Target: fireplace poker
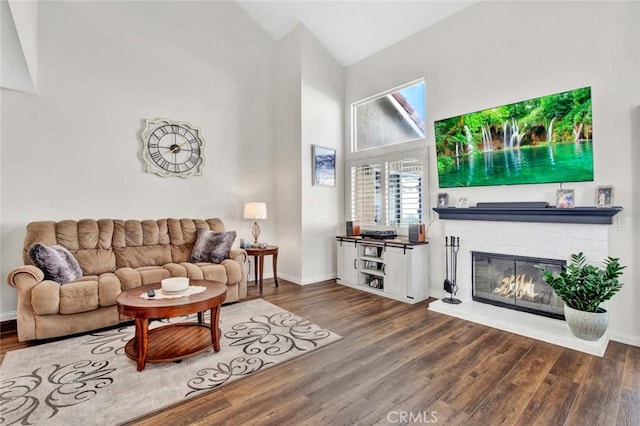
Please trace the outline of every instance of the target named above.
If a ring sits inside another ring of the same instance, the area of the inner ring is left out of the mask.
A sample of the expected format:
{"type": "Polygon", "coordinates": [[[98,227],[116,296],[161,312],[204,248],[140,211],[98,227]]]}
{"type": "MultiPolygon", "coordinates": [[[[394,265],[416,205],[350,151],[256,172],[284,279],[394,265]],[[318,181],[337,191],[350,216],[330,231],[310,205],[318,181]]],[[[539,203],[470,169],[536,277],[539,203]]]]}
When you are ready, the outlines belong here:
{"type": "Polygon", "coordinates": [[[459,248],[459,237],[452,238],[452,252],[453,250],[452,259],[452,280],[454,289],[453,293],[456,294],[458,289],[457,282],[457,260],[459,248]]]}
{"type": "Polygon", "coordinates": [[[445,235],[445,264],[446,274],[445,279],[443,284],[444,286],[444,290],[449,293],[453,293],[453,286],[451,280],[450,282],[449,273],[449,263],[450,265],[449,254],[450,248],[449,241],[449,237],[445,235]]]}
{"type": "Polygon", "coordinates": [[[461,304],[460,300],[453,297],[453,296],[457,291],[457,254],[459,250],[459,237],[450,236],[450,244],[448,237],[445,237],[446,257],[446,268],[445,291],[450,292],[450,297],[441,299],[443,302],[451,304],[461,304]],[[449,278],[449,258],[451,258],[451,281],[449,278]]]}

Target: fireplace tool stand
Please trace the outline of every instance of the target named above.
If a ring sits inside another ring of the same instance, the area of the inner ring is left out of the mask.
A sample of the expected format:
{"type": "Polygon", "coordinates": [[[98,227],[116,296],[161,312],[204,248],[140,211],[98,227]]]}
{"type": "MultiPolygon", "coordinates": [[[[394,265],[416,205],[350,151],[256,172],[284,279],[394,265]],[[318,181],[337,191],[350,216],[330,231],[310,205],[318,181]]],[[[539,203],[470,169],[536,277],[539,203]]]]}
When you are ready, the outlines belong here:
{"type": "Polygon", "coordinates": [[[453,237],[455,236],[447,237],[445,235],[445,248],[446,270],[446,276],[444,282],[444,290],[450,294],[449,298],[444,298],[441,300],[445,303],[454,304],[460,304],[462,300],[452,297],[457,293],[458,287],[456,283],[457,277],[457,256],[459,249],[459,237],[453,237]],[[450,276],[450,271],[451,273],[451,279],[450,276]]]}

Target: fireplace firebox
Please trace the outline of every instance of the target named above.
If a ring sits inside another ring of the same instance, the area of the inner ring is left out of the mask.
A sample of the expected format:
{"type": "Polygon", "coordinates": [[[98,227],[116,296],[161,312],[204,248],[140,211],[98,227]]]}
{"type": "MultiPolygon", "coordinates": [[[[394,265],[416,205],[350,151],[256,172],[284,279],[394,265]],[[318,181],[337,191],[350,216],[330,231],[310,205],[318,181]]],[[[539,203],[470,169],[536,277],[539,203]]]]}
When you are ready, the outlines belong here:
{"type": "Polygon", "coordinates": [[[564,304],[549,285],[545,282],[541,273],[536,266],[543,265],[546,269],[555,273],[562,271],[567,262],[563,260],[539,258],[472,251],[472,300],[498,306],[564,320],[563,308],[564,304]]]}

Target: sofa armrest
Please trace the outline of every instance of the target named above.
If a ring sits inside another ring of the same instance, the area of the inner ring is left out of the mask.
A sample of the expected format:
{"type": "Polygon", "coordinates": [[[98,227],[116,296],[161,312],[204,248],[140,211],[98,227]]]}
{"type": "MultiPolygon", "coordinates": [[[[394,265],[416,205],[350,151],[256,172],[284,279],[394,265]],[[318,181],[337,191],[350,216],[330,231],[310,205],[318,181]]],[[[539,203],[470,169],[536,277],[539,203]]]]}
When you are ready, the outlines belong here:
{"type": "Polygon", "coordinates": [[[248,257],[246,251],[243,249],[240,248],[236,249],[231,249],[229,253],[229,258],[241,264],[242,265],[246,262],[248,257]]]}
{"type": "Polygon", "coordinates": [[[12,269],[8,272],[7,279],[7,283],[11,286],[19,289],[20,290],[29,290],[44,280],[44,274],[42,270],[32,265],[23,265],[12,269]]]}
{"type": "Polygon", "coordinates": [[[31,296],[33,288],[44,281],[44,275],[43,271],[36,267],[31,265],[24,265],[12,269],[8,272],[7,279],[7,283],[18,290],[18,297],[16,311],[17,315],[16,319],[17,323],[18,341],[25,341],[37,339],[35,316],[31,301],[31,296]]]}

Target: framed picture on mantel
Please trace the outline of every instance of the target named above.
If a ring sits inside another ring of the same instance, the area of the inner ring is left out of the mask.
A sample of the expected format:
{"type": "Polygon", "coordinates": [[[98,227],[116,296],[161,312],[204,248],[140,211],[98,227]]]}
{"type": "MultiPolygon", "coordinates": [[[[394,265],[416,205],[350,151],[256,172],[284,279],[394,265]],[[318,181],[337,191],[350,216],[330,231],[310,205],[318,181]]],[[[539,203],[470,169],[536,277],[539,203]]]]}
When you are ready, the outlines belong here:
{"type": "Polygon", "coordinates": [[[606,208],[611,207],[613,203],[614,191],[613,186],[610,185],[606,186],[598,186],[596,190],[596,206],[602,208],[606,208]]]}
{"type": "Polygon", "coordinates": [[[442,208],[443,207],[448,207],[449,203],[449,197],[448,193],[438,193],[437,197],[437,206],[442,208]]]}
{"type": "Polygon", "coordinates": [[[556,207],[561,208],[573,208],[575,205],[575,191],[572,189],[561,189],[556,191],[556,207]]]}

